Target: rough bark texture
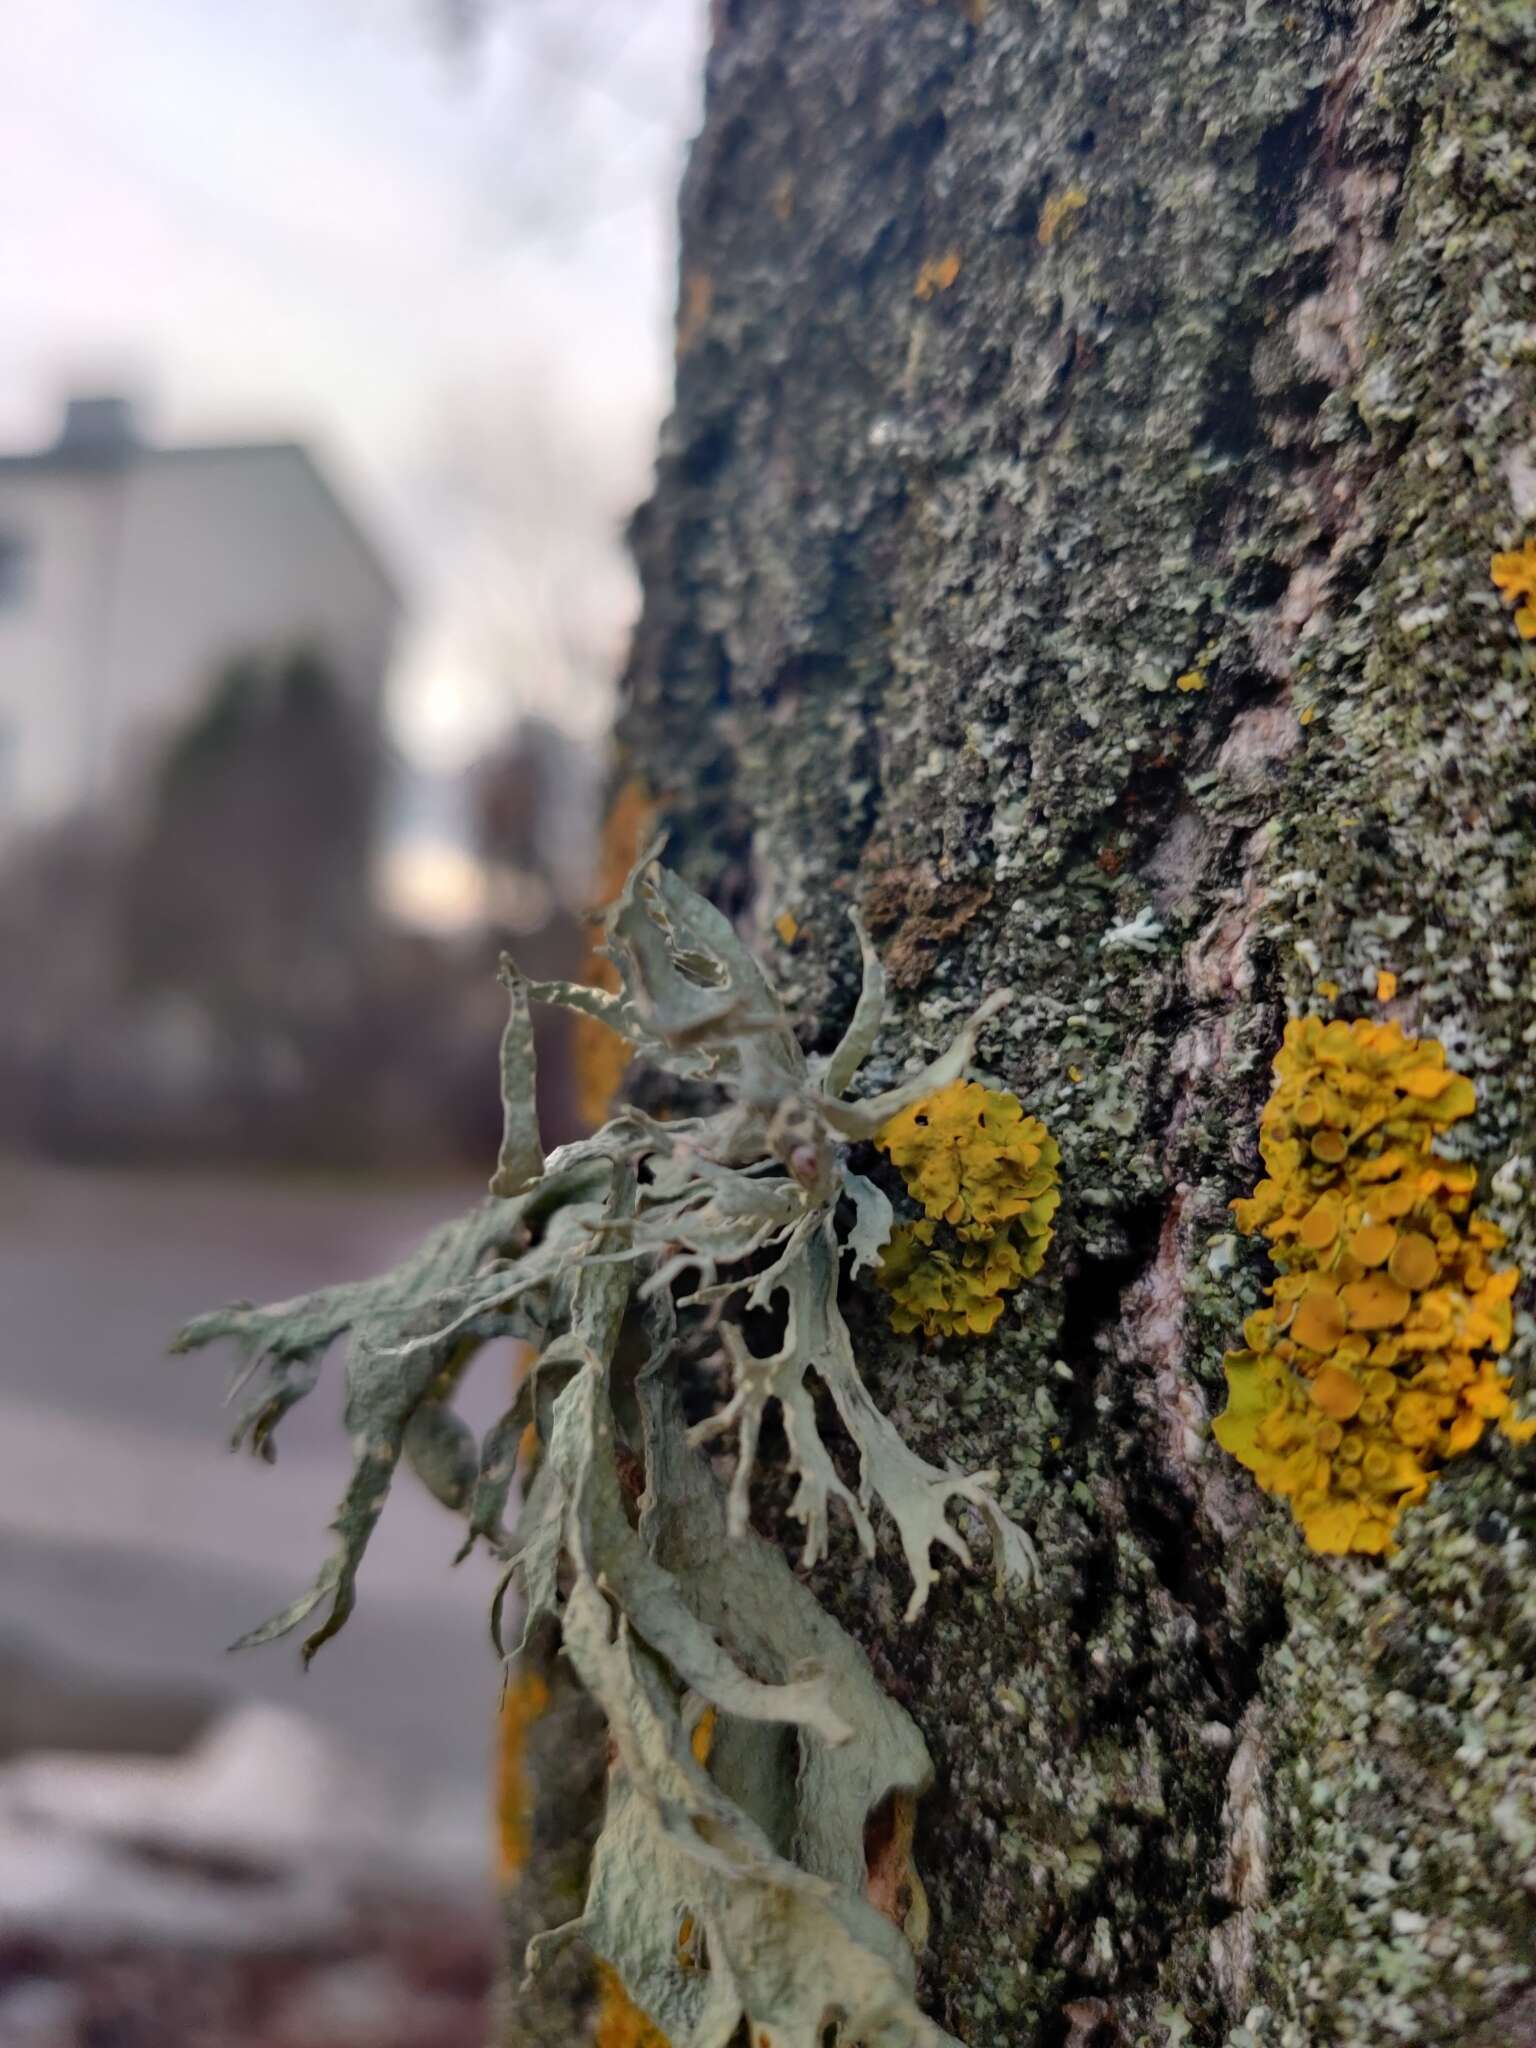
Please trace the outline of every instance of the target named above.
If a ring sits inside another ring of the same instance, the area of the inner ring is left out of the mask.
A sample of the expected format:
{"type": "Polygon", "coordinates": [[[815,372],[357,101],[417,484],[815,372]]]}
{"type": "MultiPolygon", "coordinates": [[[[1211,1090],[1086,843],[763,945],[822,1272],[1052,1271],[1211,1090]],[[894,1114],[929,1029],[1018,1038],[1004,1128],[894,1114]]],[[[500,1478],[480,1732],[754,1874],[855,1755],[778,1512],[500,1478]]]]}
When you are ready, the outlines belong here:
{"type": "Polygon", "coordinates": [[[923,1454],[1003,1470],[1005,1502],[1038,1534],[1044,1588],[999,1604],[986,1580],[948,1569],[920,1625],[902,1627],[899,1564],[844,1553],[814,1583],[923,1725],[941,1775],[918,1828],[933,1917],[925,2000],[969,2044],[1533,2042],[1533,1524],[1536,1450],[1481,1452],[1453,1466],[1386,1565],[1320,1559],[1203,1430],[1222,1397],[1220,1360],[1267,1275],[1225,1208],[1254,1178],[1257,1115],[1285,1008],[1313,1008],[1320,977],[1367,1010],[1378,966],[1401,974],[1394,1015],[1443,1039],[1482,1095],[1474,1138],[1523,1267],[1536,1272],[1533,920],[1531,673],[1487,575],[1536,514],[1536,14],[1518,0],[969,0],[719,0],[706,124],[685,187],[678,405],[638,541],[647,594],[622,725],[628,760],[662,798],[675,862],[760,934],[779,981],[830,1036],[847,1019],[855,972],[845,907],[865,902],[904,1000],[881,1046],[891,1075],[994,986],[1018,992],[989,1045],[993,1073],[1051,1123],[1065,1154],[1066,1209],[1048,1273],[992,1337],[923,1351],[867,1307],[858,1326],[866,1376],[923,1454]]]}

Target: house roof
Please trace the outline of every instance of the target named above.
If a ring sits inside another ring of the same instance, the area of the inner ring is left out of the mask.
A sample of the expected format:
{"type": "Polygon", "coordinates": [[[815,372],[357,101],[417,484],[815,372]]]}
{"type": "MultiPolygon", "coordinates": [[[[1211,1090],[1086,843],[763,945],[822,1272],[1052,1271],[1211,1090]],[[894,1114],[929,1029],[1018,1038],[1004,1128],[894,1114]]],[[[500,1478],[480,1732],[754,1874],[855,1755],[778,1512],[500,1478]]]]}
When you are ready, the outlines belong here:
{"type": "Polygon", "coordinates": [[[122,473],[133,469],[250,457],[290,459],[300,465],[314,488],[325,498],[396,605],[403,603],[399,575],[306,444],[293,440],[259,440],[200,443],[169,447],[142,442],[130,431],[101,438],[73,440],[66,431],[55,444],[38,450],[0,455],[0,481],[11,476],[77,476],[93,473],[122,473]]]}

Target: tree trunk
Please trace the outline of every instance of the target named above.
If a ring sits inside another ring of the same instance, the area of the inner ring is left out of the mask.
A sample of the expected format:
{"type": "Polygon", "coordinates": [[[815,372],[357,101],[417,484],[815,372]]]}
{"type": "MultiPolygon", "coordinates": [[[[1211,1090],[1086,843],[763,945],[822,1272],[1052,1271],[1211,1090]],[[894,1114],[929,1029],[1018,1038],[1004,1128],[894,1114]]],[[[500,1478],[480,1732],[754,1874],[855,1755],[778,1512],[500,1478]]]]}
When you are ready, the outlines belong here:
{"type": "Polygon", "coordinates": [[[1257,1119],[1286,1011],[1390,1016],[1443,1042],[1480,1091],[1473,1143],[1522,1267],[1533,1262],[1533,760],[1528,663],[1488,573],[1536,513],[1536,12],[1521,0],[751,0],[717,0],[707,116],[684,189],[678,404],[637,540],[647,594],[620,726],[627,765],[660,799],[675,864],[743,921],[825,1051],[848,1018],[857,975],[847,908],[862,903],[902,998],[880,1046],[888,1072],[935,1048],[987,990],[1015,991],[988,1043],[991,1073],[1047,1121],[1063,1148],[1065,1201],[1050,1263],[992,1335],[923,1349],[868,1306],[856,1328],[865,1376],[923,1456],[1000,1470],[1003,1501],[1037,1536],[1044,1584],[1021,1598],[948,1565],[921,1621],[904,1626],[900,1560],[845,1549],[812,1582],[922,1726],[939,1769],[917,1836],[932,1912],[923,2001],[966,2044],[1532,2044],[1535,1586],[1528,1542],[1536,1451],[1482,1448],[1451,1465],[1386,1561],[1313,1555],[1287,1510],[1207,1437],[1230,1347],[1271,1273],[1226,1206],[1257,1177],[1257,1119]]]}

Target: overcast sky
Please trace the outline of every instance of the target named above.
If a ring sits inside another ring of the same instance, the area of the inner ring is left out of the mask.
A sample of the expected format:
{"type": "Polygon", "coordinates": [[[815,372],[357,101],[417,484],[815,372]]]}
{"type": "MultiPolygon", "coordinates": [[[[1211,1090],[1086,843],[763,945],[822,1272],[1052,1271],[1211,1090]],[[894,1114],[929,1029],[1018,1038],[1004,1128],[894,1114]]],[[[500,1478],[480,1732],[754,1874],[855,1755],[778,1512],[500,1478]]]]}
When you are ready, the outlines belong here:
{"type": "Polygon", "coordinates": [[[455,0],[2,0],[0,45],[0,450],[49,439],[65,388],[128,388],[144,400],[151,430],[167,440],[291,434],[310,439],[413,587],[417,618],[394,684],[396,734],[423,763],[455,765],[526,708],[590,733],[605,722],[604,688],[635,600],[617,529],[646,488],[653,437],[669,393],[674,201],[686,137],[696,128],[705,0],[479,0],[488,21],[469,47],[444,32],[455,0]]]}

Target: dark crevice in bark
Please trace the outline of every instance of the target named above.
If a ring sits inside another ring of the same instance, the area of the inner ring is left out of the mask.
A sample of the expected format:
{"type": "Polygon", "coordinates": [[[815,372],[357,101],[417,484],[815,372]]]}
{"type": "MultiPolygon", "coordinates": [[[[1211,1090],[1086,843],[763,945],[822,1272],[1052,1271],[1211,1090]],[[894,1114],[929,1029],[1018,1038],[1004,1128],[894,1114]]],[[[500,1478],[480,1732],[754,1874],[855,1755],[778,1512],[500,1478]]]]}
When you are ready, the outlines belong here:
{"type": "Polygon", "coordinates": [[[1058,1342],[1059,1354],[1074,1370],[1066,1407],[1064,1442],[1068,1447],[1094,1429],[1100,1364],[1120,1315],[1123,1292],[1144,1269],[1156,1252],[1164,1218],[1164,1202],[1159,1196],[1147,1196],[1122,1215],[1123,1248],[1101,1256],[1081,1257],[1064,1288],[1058,1342]]]}
{"type": "Polygon", "coordinates": [[[1124,1504],[1128,1523],[1170,1598],[1193,1618],[1200,1632],[1193,1659],[1225,1721],[1234,1727],[1258,1689],[1265,1653],[1285,1637],[1289,1624],[1281,1587],[1266,1586],[1254,1617],[1241,1629],[1234,1629],[1225,1584],[1226,1556],[1201,1518],[1196,1502],[1152,1472],[1141,1472],[1126,1489],[1124,1504]]]}
{"type": "Polygon", "coordinates": [[[1064,1970],[1056,1959],[1072,1955],[1073,1929],[1080,1947],[1084,1932],[1101,1913],[1112,1912],[1120,1889],[1134,1886],[1134,1897],[1158,1900],[1171,1908],[1180,1904],[1190,1887],[1180,1874],[1178,1848],[1172,1824],[1152,1822],[1129,1810],[1111,1817],[1137,1829],[1137,1849],[1129,1864],[1107,1860],[1099,1881],[1077,1903],[1069,1928],[1065,1922],[1042,1947],[1041,1962],[1054,1978],[1054,2010],[1045,2015],[1038,2037],[1039,2048],[1098,2048],[1125,2039],[1116,2022],[1113,2004],[1154,1987],[1173,1946],[1171,1927],[1143,1926],[1144,1948],[1131,1964],[1110,1977],[1069,1959],[1064,1970]],[[1103,2018],[1095,2024],[1094,2001],[1105,2004],[1103,2018]]]}
{"type": "Polygon", "coordinates": [[[1282,1585],[1277,1581],[1266,1583],[1255,1603],[1254,1611],[1246,1626],[1228,1634],[1222,1665],[1229,1682],[1231,1708],[1239,1718],[1259,1692],[1266,1660],[1270,1651],[1284,1643],[1290,1631],[1291,1619],[1282,1585]]]}
{"type": "Polygon", "coordinates": [[[1320,124],[1325,95],[1322,87],[1313,88],[1298,107],[1266,130],[1256,151],[1255,170],[1256,190],[1265,202],[1275,226],[1287,232],[1292,228],[1316,156],[1320,124]]]}
{"type": "Polygon", "coordinates": [[[936,108],[920,121],[899,127],[892,132],[880,168],[902,176],[913,186],[920,186],[932,161],[947,140],[948,122],[943,110],[936,108]]]}
{"type": "Polygon", "coordinates": [[[680,460],[679,471],[682,481],[691,486],[703,487],[719,474],[732,455],[735,425],[734,414],[727,412],[705,420],[695,429],[680,460]]]}
{"type": "Polygon", "coordinates": [[[717,636],[711,641],[714,660],[714,683],[713,702],[716,709],[725,710],[731,702],[733,673],[730,657],[723,640],[717,636]]]}
{"type": "MultiPolygon", "coordinates": [[[[1252,351],[1264,332],[1262,312],[1256,310],[1244,321],[1232,324],[1211,367],[1210,388],[1205,411],[1195,438],[1217,454],[1242,463],[1265,455],[1270,444],[1263,430],[1261,402],[1252,382],[1252,351]]],[[[1217,522],[1217,534],[1232,511],[1232,495],[1227,488],[1212,488],[1211,511],[1217,522]]]]}

